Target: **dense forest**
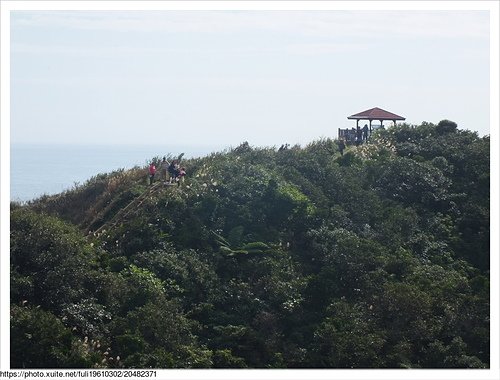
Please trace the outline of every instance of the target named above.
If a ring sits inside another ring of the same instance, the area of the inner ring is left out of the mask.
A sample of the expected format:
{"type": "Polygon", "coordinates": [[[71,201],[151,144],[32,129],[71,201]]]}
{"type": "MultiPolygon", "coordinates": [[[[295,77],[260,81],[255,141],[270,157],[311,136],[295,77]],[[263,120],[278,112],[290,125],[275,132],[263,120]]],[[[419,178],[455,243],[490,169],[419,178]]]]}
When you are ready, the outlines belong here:
{"type": "MultiPolygon", "coordinates": [[[[490,364],[489,319],[489,204],[490,140],[444,119],[439,124],[400,125],[375,132],[366,145],[348,147],[342,156],[335,141],[327,138],[287,149],[260,148],[244,143],[233,149],[183,161],[188,174],[181,186],[148,185],[147,166],[101,174],[61,194],[41,197],[26,204],[11,203],[11,368],[488,368],[490,364]]],[[[160,157],[149,158],[159,164],[160,157]]]]}

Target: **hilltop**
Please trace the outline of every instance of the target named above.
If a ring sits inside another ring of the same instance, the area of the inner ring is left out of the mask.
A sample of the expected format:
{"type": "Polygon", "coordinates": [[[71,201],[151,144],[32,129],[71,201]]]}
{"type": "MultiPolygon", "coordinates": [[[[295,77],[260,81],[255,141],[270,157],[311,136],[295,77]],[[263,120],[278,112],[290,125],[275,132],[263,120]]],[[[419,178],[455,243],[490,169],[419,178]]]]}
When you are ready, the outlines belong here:
{"type": "Polygon", "coordinates": [[[489,368],[489,137],[458,129],[455,123],[445,120],[438,124],[402,125],[375,132],[368,144],[352,146],[341,156],[335,140],[325,139],[283,150],[252,147],[245,143],[233,149],[182,162],[189,172],[182,186],[148,185],[147,167],[96,175],[84,184],[62,194],[42,197],[24,206],[11,204],[11,367],[222,368],[489,368]]]}

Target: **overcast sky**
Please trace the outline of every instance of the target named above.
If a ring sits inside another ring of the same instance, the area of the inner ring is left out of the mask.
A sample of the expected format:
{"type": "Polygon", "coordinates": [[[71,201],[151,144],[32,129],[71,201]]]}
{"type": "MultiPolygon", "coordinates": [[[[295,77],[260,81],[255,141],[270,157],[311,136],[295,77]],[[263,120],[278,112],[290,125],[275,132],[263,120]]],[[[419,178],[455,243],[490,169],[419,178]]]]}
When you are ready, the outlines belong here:
{"type": "Polygon", "coordinates": [[[165,144],[234,146],[245,140],[254,145],[305,144],[321,137],[336,137],[338,129],[356,125],[346,117],[376,106],[407,118],[407,123],[418,124],[423,121],[438,122],[445,118],[457,122],[460,128],[479,131],[480,135],[489,134],[489,15],[487,11],[409,11],[15,11],[11,13],[11,142],[42,143],[165,144]]]}

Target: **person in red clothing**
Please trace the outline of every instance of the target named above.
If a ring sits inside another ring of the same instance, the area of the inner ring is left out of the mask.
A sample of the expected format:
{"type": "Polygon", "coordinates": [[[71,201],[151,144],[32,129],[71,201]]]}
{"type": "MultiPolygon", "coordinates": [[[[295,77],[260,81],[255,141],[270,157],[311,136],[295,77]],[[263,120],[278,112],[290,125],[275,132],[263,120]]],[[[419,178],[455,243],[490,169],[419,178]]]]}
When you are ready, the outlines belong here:
{"type": "Polygon", "coordinates": [[[149,167],[149,173],[150,185],[152,185],[156,171],[156,168],[153,162],[152,161],[149,167]]]}
{"type": "Polygon", "coordinates": [[[177,178],[177,183],[179,187],[182,181],[183,182],[186,175],[186,171],[184,167],[181,167],[179,170],[179,172],[177,178]]]}

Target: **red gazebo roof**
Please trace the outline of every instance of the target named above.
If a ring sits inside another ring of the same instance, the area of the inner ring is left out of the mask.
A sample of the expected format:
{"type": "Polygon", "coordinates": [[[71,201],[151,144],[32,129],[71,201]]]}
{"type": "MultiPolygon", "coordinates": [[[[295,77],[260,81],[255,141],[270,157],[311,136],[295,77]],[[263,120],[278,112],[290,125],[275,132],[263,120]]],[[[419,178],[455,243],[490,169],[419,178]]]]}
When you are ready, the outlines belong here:
{"type": "Polygon", "coordinates": [[[400,120],[405,120],[405,118],[377,107],[371,109],[349,116],[348,119],[361,120],[393,120],[391,121],[400,120]]]}

